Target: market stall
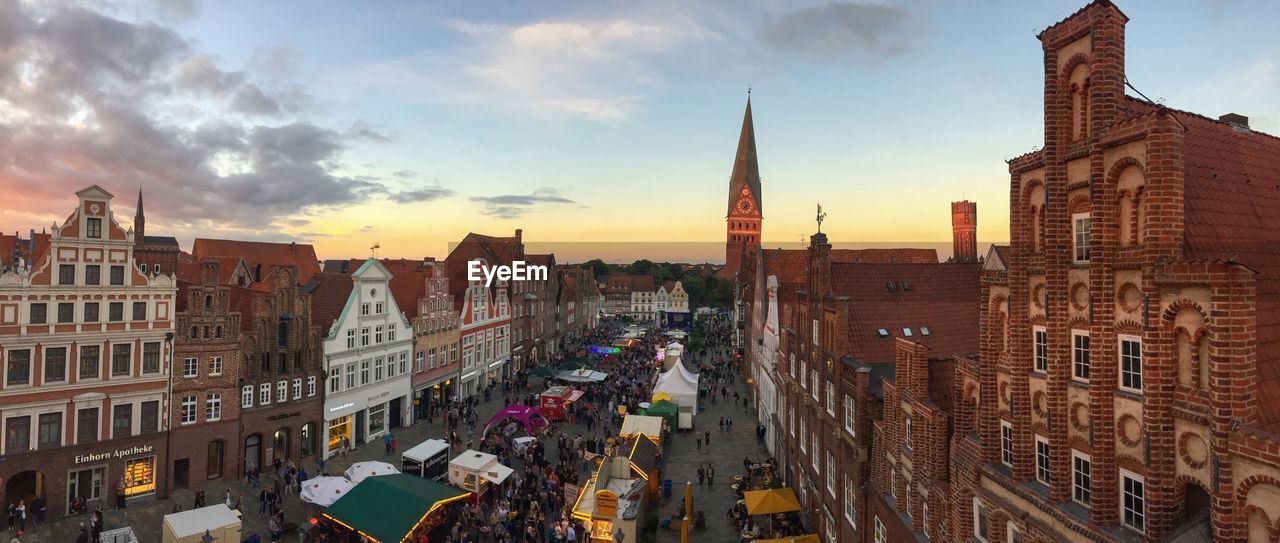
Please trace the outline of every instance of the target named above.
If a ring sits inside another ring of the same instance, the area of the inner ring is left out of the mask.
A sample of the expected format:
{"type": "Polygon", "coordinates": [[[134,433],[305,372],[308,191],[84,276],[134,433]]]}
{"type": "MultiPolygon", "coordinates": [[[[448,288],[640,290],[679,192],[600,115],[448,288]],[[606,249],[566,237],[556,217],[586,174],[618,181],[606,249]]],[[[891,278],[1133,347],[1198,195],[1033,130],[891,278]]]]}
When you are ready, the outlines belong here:
{"type": "MultiPolygon", "coordinates": [[[[398,543],[419,533],[429,533],[444,525],[448,520],[446,505],[467,498],[468,492],[437,482],[406,474],[369,477],[359,484],[325,511],[322,515],[325,521],[333,523],[339,532],[354,532],[365,535],[374,541],[385,543],[398,543]]],[[[348,536],[344,535],[337,540],[345,541],[348,536]]],[[[239,541],[238,537],[227,541],[239,541]]]]}
{"type": "Polygon", "coordinates": [[[468,449],[449,462],[448,475],[450,484],[478,495],[484,494],[492,485],[500,485],[513,473],[512,469],[499,463],[495,455],[468,449]]]}
{"type": "Polygon", "coordinates": [[[352,464],[345,472],[345,476],[353,483],[358,484],[370,477],[391,475],[400,473],[401,472],[389,463],[378,461],[365,461],[352,464]]]}
{"type": "Polygon", "coordinates": [[[162,543],[202,543],[206,534],[220,541],[239,542],[242,525],[239,512],[233,510],[222,503],[163,516],[162,543]]]}
{"type": "MultiPolygon", "coordinates": [[[[629,414],[624,417],[619,433],[619,437],[628,438],[638,435],[643,435],[654,441],[655,444],[661,445],[663,436],[663,429],[666,423],[664,419],[659,416],[649,416],[634,414],[629,414]]],[[[652,405],[648,408],[652,411],[652,405]]]]}
{"type": "Polygon", "coordinates": [[[344,477],[322,476],[308,479],[303,483],[300,496],[303,501],[326,507],[331,505],[356,486],[344,477]]]}
{"type": "Polygon", "coordinates": [[[693,417],[697,410],[698,383],[697,374],[693,374],[682,369],[683,364],[677,364],[675,368],[659,376],[658,381],[653,390],[652,401],[668,400],[678,406],[677,427],[681,429],[693,429],[693,417]]]}
{"type": "Polygon", "coordinates": [[[604,381],[608,377],[607,373],[592,370],[584,368],[573,371],[563,371],[557,375],[557,379],[569,382],[580,383],[592,383],[604,381]]]}
{"type": "Polygon", "coordinates": [[[444,441],[436,439],[429,439],[402,453],[402,464],[401,468],[403,472],[434,480],[442,480],[447,473],[448,463],[449,445],[444,441]]]}
{"type": "Polygon", "coordinates": [[[675,404],[665,399],[656,399],[649,407],[643,409],[640,414],[650,416],[662,418],[666,423],[667,427],[672,428],[676,428],[678,424],[678,419],[679,407],[675,404]]]}
{"type": "Polygon", "coordinates": [[[586,393],[568,385],[556,385],[541,393],[539,399],[539,407],[549,420],[554,421],[564,420],[570,404],[582,397],[586,393]]]}

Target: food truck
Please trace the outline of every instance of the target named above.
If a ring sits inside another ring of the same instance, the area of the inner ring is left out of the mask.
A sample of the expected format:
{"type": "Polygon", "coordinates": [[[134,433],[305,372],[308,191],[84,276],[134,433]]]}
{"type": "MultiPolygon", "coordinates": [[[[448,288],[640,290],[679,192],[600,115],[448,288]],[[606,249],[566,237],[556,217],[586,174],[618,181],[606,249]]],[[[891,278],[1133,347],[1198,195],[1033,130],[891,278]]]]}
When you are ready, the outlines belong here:
{"type": "Polygon", "coordinates": [[[556,385],[541,393],[539,405],[541,411],[549,420],[556,421],[564,420],[569,405],[584,395],[583,391],[578,390],[571,386],[556,385]]]}
{"type": "Polygon", "coordinates": [[[445,478],[448,472],[449,456],[449,446],[445,441],[434,439],[429,439],[402,453],[402,472],[412,474],[424,478],[441,481],[445,478]]]}

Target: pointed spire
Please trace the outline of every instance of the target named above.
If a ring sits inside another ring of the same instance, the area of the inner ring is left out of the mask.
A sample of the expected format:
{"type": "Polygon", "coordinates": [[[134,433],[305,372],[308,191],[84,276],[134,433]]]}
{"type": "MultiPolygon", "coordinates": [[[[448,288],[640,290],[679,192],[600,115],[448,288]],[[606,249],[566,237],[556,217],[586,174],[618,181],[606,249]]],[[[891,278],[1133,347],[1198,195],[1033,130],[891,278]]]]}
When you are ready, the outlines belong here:
{"type": "Polygon", "coordinates": [[[752,196],[756,211],[762,215],[760,175],[759,177],[753,122],[749,89],[743,121],[733,169],[731,175],[727,214],[733,211],[733,207],[744,187],[748,188],[752,196]]]}
{"type": "Polygon", "coordinates": [[[142,189],[139,187],[138,198],[135,214],[135,219],[133,227],[135,234],[135,240],[137,243],[141,243],[145,236],[145,216],[144,211],[142,189]]]}

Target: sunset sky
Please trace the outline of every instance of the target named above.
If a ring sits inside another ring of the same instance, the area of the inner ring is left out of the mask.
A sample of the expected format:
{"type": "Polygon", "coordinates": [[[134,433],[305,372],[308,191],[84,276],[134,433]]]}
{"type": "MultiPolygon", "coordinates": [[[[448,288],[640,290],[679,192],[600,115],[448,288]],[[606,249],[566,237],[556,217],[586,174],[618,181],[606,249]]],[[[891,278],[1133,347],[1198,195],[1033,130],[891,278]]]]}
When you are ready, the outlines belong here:
{"type": "MultiPolygon", "coordinates": [[[[949,201],[965,198],[979,202],[979,241],[1008,239],[1007,158],[1033,150],[1041,140],[1041,50],[1034,33],[1084,5],[1084,0],[1044,2],[617,1],[513,2],[289,2],[283,1],[35,2],[0,0],[0,232],[39,230],[72,211],[75,191],[94,183],[115,194],[117,217],[130,223],[138,187],[145,192],[149,235],[175,234],[186,248],[194,237],[309,241],[325,259],[362,255],[377,240],[385,257],[439,256],[470,230],[503,236],[520,227],[529,241],[723,241],[725,194],[748,86],[752,97],[763,187],[764,245],[797,241],[813,231],[816,201],[830,214],[823,228],[832,240],[913,243],[950,240],[949,201]]],[[[1255,130],[1280,133],[1280,45],[1274,37],[1280,2],[1118,1],[1130,19],[1126,43],[1128,79],[1142,94],[1171,106],[1213,116],[1232,111],[1250,116],[1255,130]]]]}

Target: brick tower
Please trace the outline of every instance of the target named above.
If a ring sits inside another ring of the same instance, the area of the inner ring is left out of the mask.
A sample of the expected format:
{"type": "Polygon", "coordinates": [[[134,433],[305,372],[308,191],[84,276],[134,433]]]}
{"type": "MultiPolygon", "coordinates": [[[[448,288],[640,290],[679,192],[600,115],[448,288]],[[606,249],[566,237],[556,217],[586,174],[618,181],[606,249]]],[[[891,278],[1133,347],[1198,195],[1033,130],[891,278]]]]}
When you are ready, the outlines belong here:
{"type": "Polygon", "coordinates": [[[761,183],[758,168],[750,99],[749,95],[747,102],[734,164],[731,175],[728,196],[726,222],[726,264],[719,274],[725,278],[732,278],[741,267],[741,260],[744,254],[751,255],[759,247],[762,217],[761,183]]]}
{"type": "Polygon", "coordinates": [[[953,235],[953,262],[973,262],[977,261],[976,244],[976,202],[964,201],[952,202],[951,207],[953,235]]]}

